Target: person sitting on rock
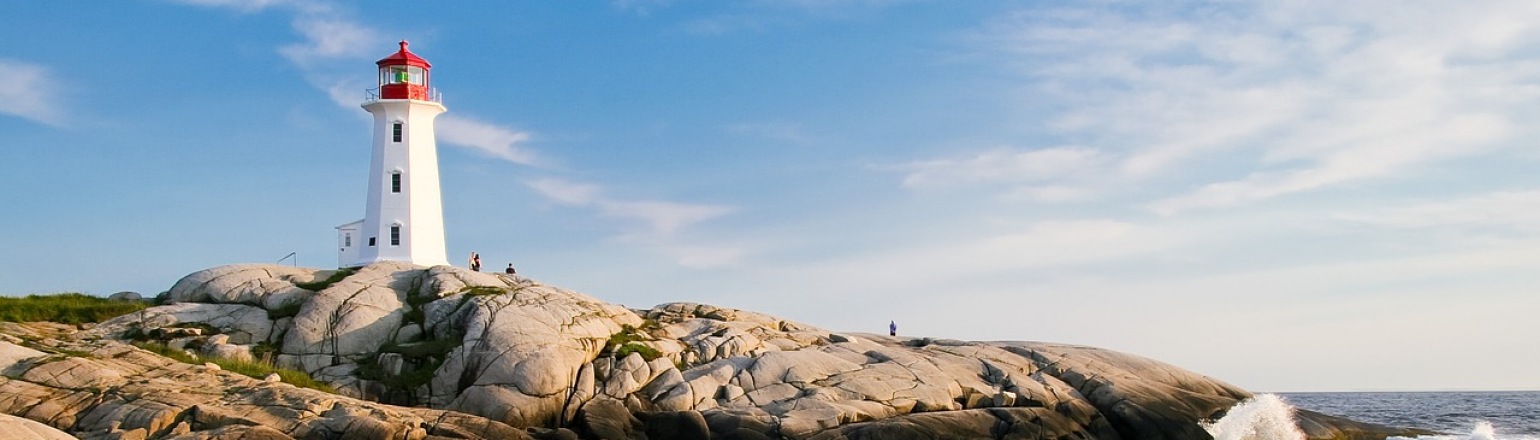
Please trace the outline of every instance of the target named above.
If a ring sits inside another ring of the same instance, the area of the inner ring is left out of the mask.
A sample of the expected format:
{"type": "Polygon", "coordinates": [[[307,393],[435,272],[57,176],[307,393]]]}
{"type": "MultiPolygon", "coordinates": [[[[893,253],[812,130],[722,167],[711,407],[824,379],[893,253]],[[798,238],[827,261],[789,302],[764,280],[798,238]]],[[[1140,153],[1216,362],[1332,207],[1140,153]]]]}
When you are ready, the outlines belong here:
{"type": "Polygon", "coordinates": [[[471,270],[479,272],[481,265],[479,256],[476,252],[472,252],[469,259],[469,265],[471,270]]]}
{"type": "Polygon", "coordinates": [[[505,270],[506,275],[507,274],[516,274],[515,269],[511,263],[510,262],[505,270]]]}

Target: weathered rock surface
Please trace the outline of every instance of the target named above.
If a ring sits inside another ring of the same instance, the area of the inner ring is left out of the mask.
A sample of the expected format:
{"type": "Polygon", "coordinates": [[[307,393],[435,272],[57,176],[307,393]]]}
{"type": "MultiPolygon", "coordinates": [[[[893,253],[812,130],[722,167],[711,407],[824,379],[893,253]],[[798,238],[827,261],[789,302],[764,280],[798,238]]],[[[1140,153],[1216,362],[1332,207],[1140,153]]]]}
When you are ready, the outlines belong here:
{"type": "Polygon", "coordinates": [[[27,419],[6,414],[0,414],[0,431],[6,439],[15,440],[75,440],[75,437],[44,424],[27,419]]]}
{"type": "MultiPolygon", "coordinates": [[[[111,320],[56,344],[79,344],[90,356],[76,357],[0,348],[0,362],[12,363],[0,385],[0,412],[26,417],[84,437],[130,438],[141,433],[148,438],[305,438],[365,432],[364,438],[541,438],[928,439],[1209,439],[1199,422],[1217,417],[1251,394],[1234,386],[1153,360],[1096,348],[1037,342],[973,342],[834,332],[753,312],[691,303],[671,303],[637,311],[517,276],[383,263],[341,272],[266,265],[225,266],[195,273],[178,282],[165,296],[172,303],[111,320]],[[343,397],[174,362],[109,340],[153,332],[208,356],[251,356],[305,371],[337,388],[343,397]],[[357,399],[433,409],[401,408],[357,399]]],[[[1379,438],[1405,432],[1302,411],[1299,425],[1313,438],[1379,438]]],[[[20,335],[25,331],[0,326],[0,332],[20,335]]]]}
{"type": "MultiPolygon", "coordinates": [[[[268,382],[213,368],[177,362],[119,342],[107,340],[80,340],[61,334],[56,337],[24,343],[52,352],[36,351],[41,355],[0,362],[0,412],[47,424],[48,430],[26,423],[28,437],[16,437],[12,430],[0,431],[0,438],[76,439],[59,431],[67,431],[80,438],[273,439],[310,438],[376,438],[437,439],[532,438],[523,430],[483,418],[449,411],[396,407],[293,386],[279,382],[268,382]]],[[[0,429],[18,423],[11,419],[0,419],[0,429]]],[[[0,350],[15,352],[7,342],[0,342],[0,350]]]]}

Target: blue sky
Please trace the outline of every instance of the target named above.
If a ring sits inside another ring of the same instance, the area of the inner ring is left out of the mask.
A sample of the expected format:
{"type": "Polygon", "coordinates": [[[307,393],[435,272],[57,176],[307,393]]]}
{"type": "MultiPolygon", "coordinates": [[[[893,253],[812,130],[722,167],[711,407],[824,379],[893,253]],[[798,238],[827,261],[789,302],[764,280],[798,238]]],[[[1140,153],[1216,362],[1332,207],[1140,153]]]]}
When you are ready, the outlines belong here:
{"type": "Polygon", "coordinates": [[[438,125],[450,259],[478,251],[491,269],[513,263],[528,276],[637,308],[673,301],[696,301],[762,311],[836,330],[880,332],[893,319],[905,334],[980,340],[1046,340],[1107,347],[1157,358],[1259,391],[1540,388],[1540,147],[1540,5],[1527,1],[1020,2],[826,1],[405,2],[384,7],[357,2],[162,0],[69,4],[4,0],[0,26],[0,186],[0,293],[163,291],[186,273],[222,264],[274,261],[293,251],[304,266],[335,266],[334,226],[361,218],[371,122],[358,106],[374,80],[373,61],[392,53],[401,38],[431,63],[448,110],[438,125]]]}

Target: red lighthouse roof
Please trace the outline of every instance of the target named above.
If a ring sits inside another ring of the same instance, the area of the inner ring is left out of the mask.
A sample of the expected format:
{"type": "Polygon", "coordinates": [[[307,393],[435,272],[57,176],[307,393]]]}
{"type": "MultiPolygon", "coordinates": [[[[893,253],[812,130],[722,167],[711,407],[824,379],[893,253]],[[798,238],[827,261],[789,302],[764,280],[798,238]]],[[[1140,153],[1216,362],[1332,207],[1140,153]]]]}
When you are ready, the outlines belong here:
{"type": "Polygon", "coordinates": [[[424,59],[410,52],[407,41],[401,40],[399,52],[378,61],[379,83],[378,95],[368,95],[375,99],[405,99],[437,101],[436,96],[430,85],[430,64],[424,59]]]}
{"type": "Polygon", "coordinates": [[[399,51],[387,57],[377,61],[377,65],[381,67],[395,65],[400,65],[415,66],[425,68],[432,67],[428,61],[412,53],[407,49],[408,43],[405,39],[399,42],[400,47],[399,51]]]}

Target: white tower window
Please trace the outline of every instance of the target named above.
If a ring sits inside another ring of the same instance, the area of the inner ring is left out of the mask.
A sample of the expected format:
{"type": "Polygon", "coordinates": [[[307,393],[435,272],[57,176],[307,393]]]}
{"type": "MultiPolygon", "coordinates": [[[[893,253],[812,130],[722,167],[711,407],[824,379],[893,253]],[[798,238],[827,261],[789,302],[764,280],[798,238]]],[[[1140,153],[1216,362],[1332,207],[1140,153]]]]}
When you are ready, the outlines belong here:
{"type": "Polygon", "coordinates": [[[401,237],[401,225],[393,225],[391,228],[391,246],[399,246],[401,237]]]}
{"type": "Polygon", "coordinates": [[[396,122],[392,124],[392,141],[397,143],[402,142],[403,130],[403,122],[396,122]]]}
{"type": "Polygon", "coordinates": [[[395,171],[392,173],[391,190],[392,193],[400,193],[402,186],[402,173],[399,171],[395,171]]]}

